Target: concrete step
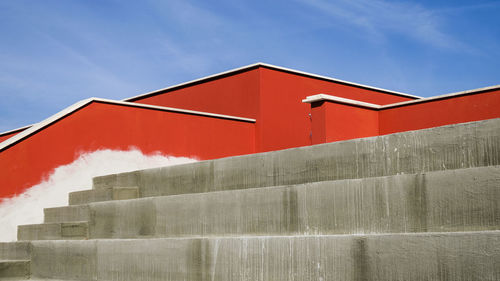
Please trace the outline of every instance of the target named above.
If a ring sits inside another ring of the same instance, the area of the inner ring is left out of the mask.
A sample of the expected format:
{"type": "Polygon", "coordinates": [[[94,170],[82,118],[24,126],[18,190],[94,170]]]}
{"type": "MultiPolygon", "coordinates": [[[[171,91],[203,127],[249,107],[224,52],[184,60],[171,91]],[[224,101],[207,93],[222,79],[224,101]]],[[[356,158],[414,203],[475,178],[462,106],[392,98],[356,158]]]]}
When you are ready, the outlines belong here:
{"type": "Polygon", "coordinates": [[[191,193],[296,184],[320,181],[361,178],[485,166],[500,165],[500,118],[482,121],[459,124],[382,136],[323,144],[242,156],[225,158],[188,164],[111,175],[94,178],[93,189],[111,188],[117,186],[138,186],[142,197],[191,193]]]}
{"type": "Polygon", "coordinates": [[[288,236],[262,237],[244,237],[176,238],[119,240],[53,241],[33,241],[32,275],[36,278],[52,278],[76,280],[218,280],[222,281],[253,280],[374,280],[444,280],[500,280],[500,231],[485,231],[481,232],[367,235],[288,236]]]}
{"type": "Polygon", "coordinates": [[[138,187],[115,187],[111,188],[107,188],[95,190],[86,190],[69,193],[69,205],[75,205],[86,204],[94,202],[117,200],[133,199],[139,197],[139,191],[138,187]]]}
{"type": "Polygon", "coordinates": [[[127,238],[229,235],[264,235],[386,233],[476,231],[500,229],[500,165],[416,174],[318,182],[286,186],[154,197],[131,200],[102,202],[86,205],[46,209],[46,221],[75,220],[88,220],[89,239],[106,238],[127,238]]]}
{"type": "Polygon", "coordinates": [[[90,221],[90,216],[89,209],[88,205],[72,205],[74,206],[69,206],[50,208],[44,208],[44,223],[56,223],[78,221],[90,221]]]}
{"type": "Polygon", "coordinates": [[[30,275],[30,261],[28,260],[0,260],[0,279],[4,280],[4,278],[12,278],[14,277],[23,278],[27,279],[30,275]]]}
{"type": "Polygon", "coordinates": [[[0,260],[26,260],[30,259],[31,253],[31,244],[28,242],[0,242],[0,260]]]}
{"type": "Polygon", "coordinates": [[[22,241],[37,240],[57,240],[62,239],[69,240],[88,239],[88,224],[85,220],[85,222],[74,222],[52,223],[37,224],[27,225],[22,225],[18,226],[18,240],[22,241]]]}

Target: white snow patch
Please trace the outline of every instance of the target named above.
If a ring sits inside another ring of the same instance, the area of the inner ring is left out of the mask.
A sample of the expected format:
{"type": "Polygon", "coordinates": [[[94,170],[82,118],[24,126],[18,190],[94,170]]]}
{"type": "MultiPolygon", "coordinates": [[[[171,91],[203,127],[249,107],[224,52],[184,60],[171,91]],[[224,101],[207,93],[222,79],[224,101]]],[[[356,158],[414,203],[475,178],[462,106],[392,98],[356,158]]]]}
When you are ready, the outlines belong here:
{"type": "Polygon", "coordinates": [[[55,169],[48,179],[27,189],[24,193],[14,197],[3,200],[0,204],[0,241],[4,241],[8,242],[17,240],[17,226],[27,224],[35,224],[43,222],[43,208],[62,206],[68,205],[68,194],[74,191],[92,189],[92,178],[98,176],[115,173],[187,163],[197,161],[189,158],[164,156],[158,153],[153,155],[145,155],[137,149],[127,151],[103,150],[83,154],[76,160],[70,164],[61,166],[55,169]]]}

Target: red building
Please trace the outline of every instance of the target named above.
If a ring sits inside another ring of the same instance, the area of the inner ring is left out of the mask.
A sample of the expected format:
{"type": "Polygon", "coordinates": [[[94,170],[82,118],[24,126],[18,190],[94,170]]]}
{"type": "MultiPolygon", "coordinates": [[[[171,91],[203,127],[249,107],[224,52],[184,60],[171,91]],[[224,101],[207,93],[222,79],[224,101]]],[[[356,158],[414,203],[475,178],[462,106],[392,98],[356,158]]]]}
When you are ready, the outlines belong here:
{"type": "Polygon", "coordinates": [[[12,196],[41,181],[55,168],[72,162],[82,153],[103,149],[126,150],[133,146],[146,154],[160,152],[167,155],[193,157],[201,160],[268,151],[356,138],[374,136],[438,126],[500,117],[500,86],[496,86],[429,98],[424,98],[261,63],[258,63],[119,101],[91,98],[80,102],[39,123],[0,134],[0,198],[12,196]]]}

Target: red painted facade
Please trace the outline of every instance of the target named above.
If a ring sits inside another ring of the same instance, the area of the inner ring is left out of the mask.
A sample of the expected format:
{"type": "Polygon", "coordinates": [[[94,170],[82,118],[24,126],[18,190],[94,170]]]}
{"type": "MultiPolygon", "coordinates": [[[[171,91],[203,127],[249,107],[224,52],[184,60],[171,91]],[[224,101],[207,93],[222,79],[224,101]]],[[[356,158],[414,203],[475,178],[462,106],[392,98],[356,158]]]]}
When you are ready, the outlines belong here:
{"type": "Polygon", "coordinates": [[[482,92],[476,93],[417,103],[381,110],[379,114],[380,122],[380,134],[387,134],[404,131],[435,127],[450,124],[468,122],[496,118],[500,118],[500,90],[491,90],[482,92]]]}
{"type": "Polygon", "coordinates": [[[256,118],[256,152],[262,152],[309,145],[313,143],[310,137],[311,133],[310,106],[301,102],[301,100],[315,93],[327,92],[336,94],[337,96],[382,105],[411,100],[414,98],[397,95],[387,92],[322,79],[263,66],[257,66],[200,83],[195,83],[175,88],[157,92],[149,96],[128,100],[133,102],[203,111],[252,118],[256,118]]]}
{"type": "Polygon", "coordinates": [[[337,103],[327,102],[320,102],[312,105],[312,136],[313,144],[318,144],[328,142],[338,141],[366,137],[375,136],[379,134],[378,126],[379,120],[378,111],[361,107],[337,103]]]}
{"type": "Polygon", "coordinates": [[[38,183],[50,174],[58,166],[71,163],[82,153],[103,149],[126,150],[134,147],[146,154],[159,152],[165,155],[191,157],[199,159],[211,159],[229,156],[268,151],[432,127],[442,125],[500,117],[500,89],[488,90],[451,96],[445,98],[412,102],[416,97],[262,64],[257,64],[248,67],[180,85],[130,99],[125,102],[107,102],[95,100],[60,118],[34,133],[10,145],[4,145],[21,131],[1,134],[0,142],[0,199],[21,193],[28,187],[38,183]],[[307,97],[321,93],[374,105],[370,107],[347,103],[322,100],[309,104],[301,101],[307,97]],[[250,120],[199,113],[182,113],[164,108],[153,108],[141,104],[199,111],[255,119],[250,120]],[[397,106],[391,104],[407,102],[397,106]]]}
{"type": "Polygon", "coordinates": [[[202,116],[95,102],[88,105],[52,124],[48,127],[9,147],[0,152],[1,181],[0,198],[20,193],[28,187],[38,183],[58,166],[68,164],[75,160],[81,153],[95,151],[101,149],[128,150],[133,147],[139,149],[145,154],[167,151],[170,156],[183,156],[201,159],[209,159],[254,152],[254,123],[202,116]]]}
{"type": "Polygon", "coordinates": [[[311,103],[313,128],[312,137],[314,144],[395,133],[405,131],[422,129],[452,124],[476,121],[496,118],[500,118],[500,90],[496,89],[489,90],[466,94],[412,102],[394,106],[388,105],[379,109],[363,107],[358,105],[332,101],[319,101],[311,103]]]}

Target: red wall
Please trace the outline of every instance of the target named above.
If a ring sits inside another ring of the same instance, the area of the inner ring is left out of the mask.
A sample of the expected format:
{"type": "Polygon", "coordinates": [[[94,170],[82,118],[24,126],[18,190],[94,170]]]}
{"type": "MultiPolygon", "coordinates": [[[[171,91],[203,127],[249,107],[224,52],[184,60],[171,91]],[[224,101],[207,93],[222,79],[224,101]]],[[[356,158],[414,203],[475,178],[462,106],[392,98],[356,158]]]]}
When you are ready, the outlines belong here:
{"type": "Polygon", "coordinates": [[[256,67],[213,80],[170,90],[163,93],[148,97],[135,99],[134,102],[196,110],[258,119],[256,125],[256,151],[261,152],[313,144],[311,139],[310,106],[300,101],[308,96],[320,93],[328,93],[347,98],[378,104],[386,104],[409,100],[412,98],[398,96],[381,92],[305,76],[265,67],[256,67]]]}
{"type": "MultiPolygon", "coordinates": [[[[336,103],[326,103],[324,107],[325,113],[325,119],[329,121],[329,126],[325,126],[325,142],[331,142],[365,137],[376,136],[379,134],[379,118],[378,113],[376,110],[342,104],[336,103]]],[[[313,132],[313,141],[314,139],[314,130],[313,132]]]]}
{"type": "Polygon", "coordinates": [[[94,102],[89,105],[60,120],[46,128],[14,145],[0,152],[0,198],[6,197],[21,193],[28,187],[38,183],[56,167],[73,162],[83,152],[89,152],[101,149],[129,150],[132,146],[139,148],[143,153],[148,154],[158,151],[173,156],[183,156],[201,159],[209,159],[235,155],[254,153],[254,123],[215,118],[133,107],[98,102],[94,102]]]}
{"type": "Polygon", "coordinates": [[[312,111],[312,139],[314,144],[372,136],[422,129],[446,125],[460,123],[496,118],[500,118],[500,90],[496,90],[446,98],[426,101],[377,110],[364,108],[327,101],[316,102],[311,105],[312,111]]]}
{"type": "Polygon", "coordinates": [[[380,134],[388,134],[398,132],[428,128],[450,124],[475,121],[500,117],[500,90],[492,91],[453,97],[451,98],[418,103],[387,109],[380,111],[380,134]]]}
{"type": "Polygon", "coordinates": [[[262,67],[261,70],[261,83],[260,114],[257,120],[257,130],[256,132],[258,139],[256,143],[258,151],[269,151],[301,146],[310,145],[314,143],[311,137],[311,120],[309,116],[311,112],[310,105],[300,102],[308,96],[322,93],[329,94],[345,98],[367,102],[381,105],[410,100],[410,98],[393,95],[380,92],[304,76],[296,75],[281,71],[262,67]]]}
{"type": "Polygon", "coordinates": [[[250,118],[256,118],[258,113],[259,83],[259,70],[255,68],[246,71],[210,81],[172,90],[167,92],[148,97],[133,100],[133,102],[155,105],[186,109],[250,118]]]}

